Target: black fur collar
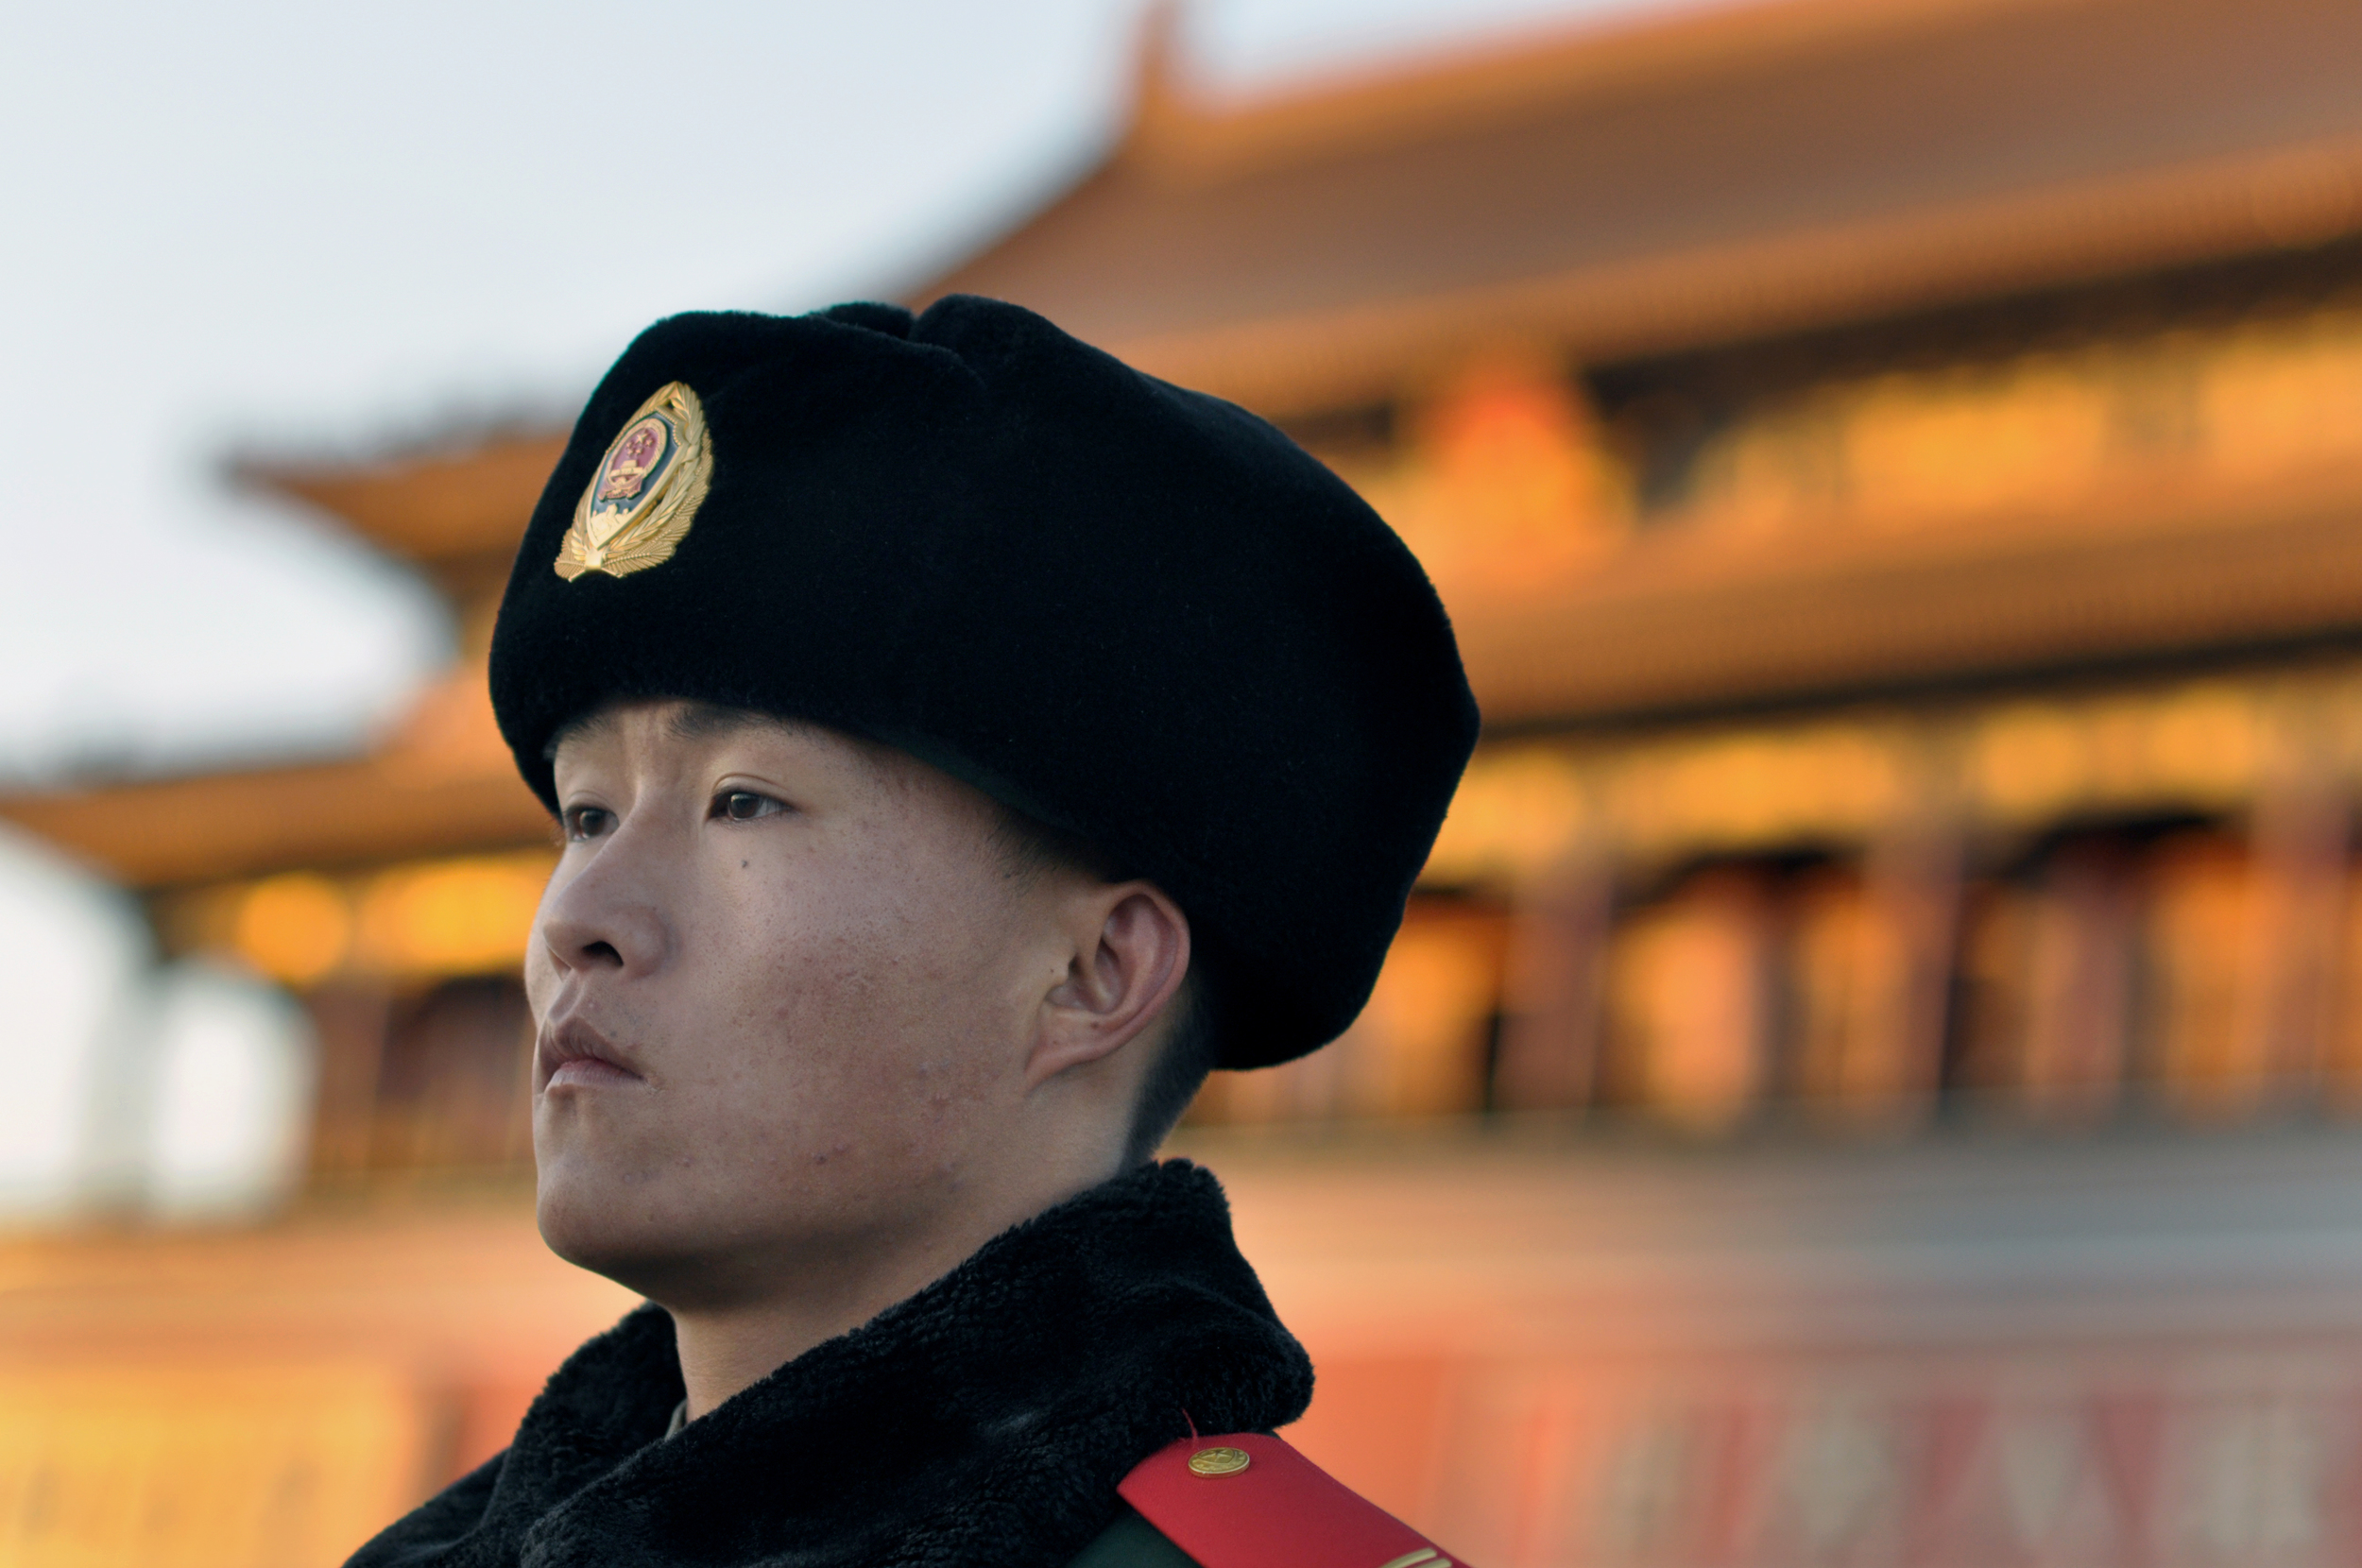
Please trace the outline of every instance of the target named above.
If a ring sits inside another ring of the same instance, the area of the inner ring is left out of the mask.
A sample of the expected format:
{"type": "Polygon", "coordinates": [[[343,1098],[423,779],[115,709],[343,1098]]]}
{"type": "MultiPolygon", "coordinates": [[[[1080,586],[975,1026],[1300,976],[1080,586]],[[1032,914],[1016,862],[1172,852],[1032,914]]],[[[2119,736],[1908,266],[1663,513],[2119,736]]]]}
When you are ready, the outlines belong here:
{"type": "Polygon", "coordinates": [[[1312,1370],[1233,1243],[1223,1191],[1203,1168],[1177,1160],[1123,1174],[997,1237],[950,1274],[852,1333],[813,1349],[668,1440],[660,1437],[682,1392],[669,1316],[644,1306],[569,1358],[526,1415],[511,1449],[384,1533],[353,1558],[352,1568],[634,1567],[693,1563],[718,1568],[1059,1568],[1117,1515],[1116,1483],[1139,1458],[1188,1431],[1268,1430],[1300,1416],[1309,1400],[1312,1370]]]}

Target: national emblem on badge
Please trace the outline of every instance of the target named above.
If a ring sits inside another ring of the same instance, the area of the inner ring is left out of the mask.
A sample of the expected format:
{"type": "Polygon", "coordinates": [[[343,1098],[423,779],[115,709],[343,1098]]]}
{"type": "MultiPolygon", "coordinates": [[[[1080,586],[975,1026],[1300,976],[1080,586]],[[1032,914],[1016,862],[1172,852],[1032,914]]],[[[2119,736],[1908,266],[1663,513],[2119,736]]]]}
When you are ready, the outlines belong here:
{"type": "Polygon", "coordinates": [[[604,571],[618,578],[669,560],[687,532],[710,485],[711,446],[698,398],[684,383],[668,383],[641,405],[605,452],[583,493],[553,567],[570,582],[589,571],[604,571]]]}

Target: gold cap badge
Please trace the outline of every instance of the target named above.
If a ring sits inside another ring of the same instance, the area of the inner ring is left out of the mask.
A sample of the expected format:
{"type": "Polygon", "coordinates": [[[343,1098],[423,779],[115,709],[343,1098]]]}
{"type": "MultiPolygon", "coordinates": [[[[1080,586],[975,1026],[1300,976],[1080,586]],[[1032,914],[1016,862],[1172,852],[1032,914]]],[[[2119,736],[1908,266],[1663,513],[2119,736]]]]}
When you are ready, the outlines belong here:
{"type": "Polygon", "coordinates": [[[569,582],[591,571],[621,577],[669,560],[687,533],[710,485],[711,446],[698,398],[685,383],[676,382],[664,386],[641,406],[606,452],[584,492],[554,565],[556,571],[569,582]]]}

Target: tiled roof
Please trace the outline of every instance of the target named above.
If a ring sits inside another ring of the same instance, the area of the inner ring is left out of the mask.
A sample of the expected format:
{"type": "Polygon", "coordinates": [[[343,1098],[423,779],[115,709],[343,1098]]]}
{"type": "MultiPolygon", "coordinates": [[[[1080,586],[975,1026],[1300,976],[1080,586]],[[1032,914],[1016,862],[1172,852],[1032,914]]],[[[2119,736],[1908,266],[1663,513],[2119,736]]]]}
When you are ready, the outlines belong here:
{"type": "Polygon", "coordinates": [[[1521,46],[1486,57],[1229,109],[1191,104],[1152,68],[1131,134],[1067,195],[922,291],[986,293],[1031,305],[1153,369],[1283,412],[1380,388],[1421,356],[1498,326],[1554,330],[1592,362],[2321,239],[2362,224],[2362,9],[2346,0],[1780,0],[1521,46]]]}

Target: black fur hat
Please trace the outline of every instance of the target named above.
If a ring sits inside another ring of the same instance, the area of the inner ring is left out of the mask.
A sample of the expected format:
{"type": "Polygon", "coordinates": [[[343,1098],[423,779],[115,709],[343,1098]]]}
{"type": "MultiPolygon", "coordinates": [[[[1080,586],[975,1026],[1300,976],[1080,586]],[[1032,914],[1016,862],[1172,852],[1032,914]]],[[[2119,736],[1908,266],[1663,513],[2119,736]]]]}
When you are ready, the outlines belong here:
{"type": "Polygon", "coordinates": [[[1443,608],[1411,553],[1352,490],[1266,422],[1230,404],[1148,378],[1010,304],[954,296],[916,317],[894,306],[850,305],[802,317],[693,313],[660,321],[634,341],[594,392],[535,511],[499,614],[489,682],[502,730],[527,782],[555,809],[549,741],[559,726],[615,697],[688,697],[803,718],[904,748],[1155,882],[1179,903],[1223,987],[1224,1066],[1268,1065],[1308,1052],[1343,1031],[1364,1003],[1476,737],[1478,715],[1443,608]]]}

